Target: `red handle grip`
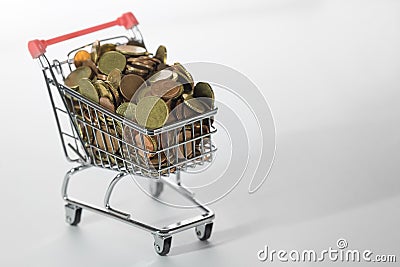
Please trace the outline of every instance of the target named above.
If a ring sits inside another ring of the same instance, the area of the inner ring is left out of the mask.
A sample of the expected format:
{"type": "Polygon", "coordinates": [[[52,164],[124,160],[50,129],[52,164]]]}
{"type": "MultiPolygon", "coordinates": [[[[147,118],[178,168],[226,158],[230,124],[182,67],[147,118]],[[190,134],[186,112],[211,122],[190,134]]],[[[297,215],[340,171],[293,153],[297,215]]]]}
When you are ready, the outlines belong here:
{"type": "Polygon", "coordinates": [[[122,16],[113,21],[81,30],[71,33],[46,40],[40,40],[36,39],[28,42],[28,47],[29,51],[33,58],[37,58],[45,53],[47,46],[51,45],[71,39],[77,37],[81,36],[114,26],[124,26],[127,30],[139,24],[137,20],[134,15],[130,12],[122,14],[122,16]]]}

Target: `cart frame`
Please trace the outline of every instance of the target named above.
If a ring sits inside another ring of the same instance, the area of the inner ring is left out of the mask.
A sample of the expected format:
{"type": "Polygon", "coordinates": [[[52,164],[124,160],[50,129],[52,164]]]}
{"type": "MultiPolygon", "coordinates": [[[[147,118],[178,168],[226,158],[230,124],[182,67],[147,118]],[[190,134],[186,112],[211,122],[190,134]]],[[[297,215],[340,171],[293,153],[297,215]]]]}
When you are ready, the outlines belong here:
{"type": "Polygon", "coordinates": [[[65,61],[54,60],[51,64],[45,54],[47,46],[117,25],[125,27],[128,32],[127,36],[119,36],[102,40],[106,41],[123,39],[144,45],[142,36],[137,26],[138,22],[132,13],[125,13],[116,20],[62,36],[47,40],[33,40],[28,43],[29,50],[33,58],[38,60],[44,76],[64,153],[68,161],[80,164],[66,172],[62,186],[62,196],[65,202],[66,222],[71,225],[76,225],[80,222],[83,209],[103,215],[131,225],[151,233],[154,238],[154,249],[158,254],[163,256],[169,254],[173,234],[195,227],[195,233],[200,240],[210,239],[215,213],[197,200],[192,192],[183,185],[181,179],[181,172],[195,166],[210,162],[216,149],[211,142],[211,136],[216,130],[204,133],[202,129],[203,123],[208,123],[211,130],[211,120],[217,112],[216,108],[199,116],[177,122],[155,130],[148,130],[141,127],[112,113],[87,99],[58,81],[64,79],[66,70],[72,71],[70,55],[82,47],[69,52],[65,61]],[[127,213],[111,206],[111,197],[115,187],[121,179],[131,174],[148,177],[150,182],[150,192],[153,197],[158,197],[163,190],[164,184],[170,187],[190,201],[201,210],[202,214],[160,228],[133,218],[132,214],[127,213]],[[103,207],[96,206],[70,197],[68,191],[70,180],[76,174],[94,166],[113,170],[119,172],[111,181],[105,193],[103,207]],[[144,145],[143,137],[147,135],[154,137],[159,143],[163,134],[176,134],[179,129],[198,123],[200,124],[200,136],[185,137],[183,143],[178,142],[168,143],[166,148],[155,151],[147,151],[138,145],[117,138],[108,126],[100,126],[102,120],[107,125],[111,122],[115,129],[119,124],[139,133],[142,145],[144,145]],[[196,143],[200,148],[198,155],[186,160],[187,146],[196,143]],[[96,139],[94,145],[84,139],[83,130],[87,133],[92,132],[100,133],[101,141],[96,139]],[[169,156],[170,151],[174,152],[182,148],[185,155],[184,161],[169,156]],[[160,162],[157,166],[150,165],[147,155],[157,156],[160,162]],[[116,155],[116,150],[121,151],[126,148],[128,152],[134,150],[136,157],[130,158],[132,153],[116,155]],[[99,144],[108,140],[113,148],[107,150],[99,144]],[[161,158],[164,154],[168,156],[167,164],[161,165],[161,158]],[[86,110],[91,114],[95,114],[96,124],[92,117],[85,119],[86,110]],[[145,156],[144,163],[138,156],[138,152],[145,156]],[[176,179],[170,179],[173,173],[176,179]]]}

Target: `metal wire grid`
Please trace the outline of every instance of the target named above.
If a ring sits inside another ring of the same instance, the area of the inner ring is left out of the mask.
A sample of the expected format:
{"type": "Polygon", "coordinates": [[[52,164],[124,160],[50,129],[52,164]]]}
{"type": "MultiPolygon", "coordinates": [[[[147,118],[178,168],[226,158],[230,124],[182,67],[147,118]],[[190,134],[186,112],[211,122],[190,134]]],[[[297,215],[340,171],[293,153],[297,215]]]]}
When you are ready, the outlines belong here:
{"type": "Polygon", "coordinates": [[[72,159],[67,152],[67,146],[79,157],[77,161],[84,161],[103,168],[133,173],[142,176],[156,178],[160,176],[168,176],[178,168],[183,171],[211,161],[216,148],[212,143],[211,138],[216,131],[212,124],[213,118],[217,111],[216,109],[192,118],[176,122],[153,131],[146,130],[136,124],[108,111],[99,105],[87,99],[57,81],[65,79],[65,74],[73,70],[72,61],[69,57],[76,49],[68,54],[68,59],[61,62],[56,60],[43,69],[50,95],[55,88],[61,97],[62,103],[56,104],[53,98],[51,98],[55,113],[65,113],[70,119],[70,124],[67,131],[64,127],[59,128],[67,158],[72,159]],[[149,138],[154,141],[156,150],[146,150],[145,140],[149,138]],[[177,140],[180,132],[182,139],[177,140]]]}

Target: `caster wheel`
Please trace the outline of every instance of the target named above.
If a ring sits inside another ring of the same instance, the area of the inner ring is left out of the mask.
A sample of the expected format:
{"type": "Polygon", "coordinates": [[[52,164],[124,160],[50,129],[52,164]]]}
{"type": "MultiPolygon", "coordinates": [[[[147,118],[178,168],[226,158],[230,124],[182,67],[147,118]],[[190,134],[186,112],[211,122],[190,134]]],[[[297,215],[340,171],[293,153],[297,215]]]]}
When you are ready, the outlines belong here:
{"type": "Polygon", "coordinates": [[[66,222],[72,226],[75,226],[79,224],[81,220],[82,210],[82,208],[75,206],[71,204],[66,204],[65,206],[66,216],[65,218],[66,222]]]}
{"type": "Polygon", "coordinates": [[[172,240],[172,236],[166,237],[164,237],[154,236],[155,241],[154,242],[154,248],[157,254],[158,254],[161,256],[166,256],[170,251],[172,240]]]}
{"type": "Polygon", "coordinates": [[[162,182],[155,180],[151,181],[150,182],[150,192],[152,196],[156,198],[159,197],[163,190],[164,186],[164,184],[162,182]]]}
{"type": "Polygon", "coordinates": [[[196,234],[199,239],[199,240],[204,241],[208,240],[210,237],[212,232],[213,224],[211,221],[210,223],[209,223],[202,225],[196,227],[195,230],[196,234]]]}

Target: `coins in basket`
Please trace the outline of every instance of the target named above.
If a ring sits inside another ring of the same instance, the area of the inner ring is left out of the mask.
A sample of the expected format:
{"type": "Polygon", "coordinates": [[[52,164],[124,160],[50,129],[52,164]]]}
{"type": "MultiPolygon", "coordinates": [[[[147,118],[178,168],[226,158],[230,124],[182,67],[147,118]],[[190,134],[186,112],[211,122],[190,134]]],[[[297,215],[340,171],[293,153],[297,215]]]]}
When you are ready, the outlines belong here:
{"type": "Polygon", "coordinates": [[[113,120],[104,113],[93,110],[72,98],[67,101],[68,109],[77,114],[76,122],[80,137],[89,149],[96,164],[124,165],[127,160],[137,166],[142,166],[141,174],[152,176],[159,175],[160,170],[170,173],[175,171],[180,162],[186,162],[194,158],[207,161],[211,157],[203,151],[211,146],[210,135],[214,121],[212,116],[204,119],[200,116],[214,109],[215,96],[212,87],[206,82],[195,82],[189,71],[181,63],[167,64],[167,49],[163,46],[159,46],[154,56],[143,47],[131,44],[118,45],[96,41],[90,47],[90,51],[82,50],[77,51],[73,58],[74,69],[65,79],[64,83],[92,102],[136,125],[141,128],[132,128],[118,121],[113,120]],[[158,129],[184,121],[188,121],[196,117],[202,118],[191,123],[183,123],[180,128],[169,131],[161,131],[157,134],[150,132],[158,129]],[[144,128],[145,132],[139,130],[144,128]]]}

